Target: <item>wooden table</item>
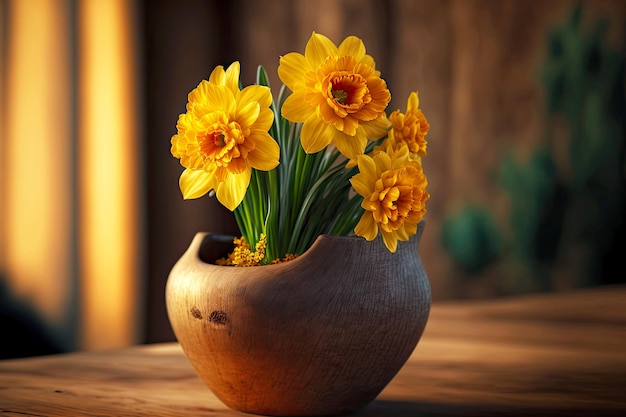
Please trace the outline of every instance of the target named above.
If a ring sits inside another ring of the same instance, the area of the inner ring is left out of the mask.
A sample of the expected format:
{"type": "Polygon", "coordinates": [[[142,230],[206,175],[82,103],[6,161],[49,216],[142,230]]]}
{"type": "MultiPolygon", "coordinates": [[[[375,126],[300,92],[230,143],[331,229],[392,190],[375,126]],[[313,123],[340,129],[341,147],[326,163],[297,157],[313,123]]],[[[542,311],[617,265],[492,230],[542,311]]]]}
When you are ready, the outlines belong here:
{"type": "MultiPolygon", "coordinates": [[[[564,293],[535,295],[476,302],[434,303],[426,331],[409,361],[376,400],[354,416],[599,416],[626,416],[626,286],[614,286],[577,290],[564,293]]],[[[236,416],[247,415],[226,408],[199,380],[176,342],[97,352],[81,352],[32,358],[0,361],[0,415],[7,416],[236,416]]]]}

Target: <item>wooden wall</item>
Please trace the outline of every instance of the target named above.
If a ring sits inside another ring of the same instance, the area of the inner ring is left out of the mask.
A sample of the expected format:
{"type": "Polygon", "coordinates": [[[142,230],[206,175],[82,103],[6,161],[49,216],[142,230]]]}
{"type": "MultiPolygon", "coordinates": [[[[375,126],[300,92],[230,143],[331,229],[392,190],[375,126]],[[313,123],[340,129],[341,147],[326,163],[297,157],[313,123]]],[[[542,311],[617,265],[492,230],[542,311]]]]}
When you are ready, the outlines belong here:
{"type": "MultiPolygon", "coordinates": [[[[183,0],[175,2],[144,0],[142,4],[144,19],[146,124],[147,128],[148,275],[147,342],[168,340],[172,337],[165,313],[163,298],[165,281],[170,268],[188,244],[195,231],[206,230],[225,232],[237,230],[231,216],[212,199],[182,202],[176,182],[181,168],[169,152],[169,143],[179,113],[183,112],[187,93],[218,64],[227,65],[235,59],[241,62],[243,84],[252,84],[257,65],[263,65],[271,75],[272,86],[279,86],[276,71],[279,55],[302,50],[312,31],[324,33],[337,43],[349,34],[362,37],[392,91],[391,109],[404,108],[408,92],[419,90],[421,106],[431,125],[428,158],[424,161],[432,197],[428,207],[427,226],[420,251],[431,281],[434,300],[463,297],[493,295],[494,275],[469,283],[461,279],[440,248],[439,230],[443,218],[462,204],[472,202],[488,205],[501,215],[507,212],[507,201],[495,182],[494,173],[503,150],[513,145],[522,156],[532,147],[539,135],[542,98],[536,71],[542,57],[547,29],[567,16],[575,2],[570,0],[527,1],[523,0],[291,0],[260,1],[248,0],[219,1],[183,0]]],[[[586,19],[607,15],[616,21],[611,27],[611,38],[624,49],[624,22],[626,18],[626,2],[619,0],[583,1],[586,19]]]]}

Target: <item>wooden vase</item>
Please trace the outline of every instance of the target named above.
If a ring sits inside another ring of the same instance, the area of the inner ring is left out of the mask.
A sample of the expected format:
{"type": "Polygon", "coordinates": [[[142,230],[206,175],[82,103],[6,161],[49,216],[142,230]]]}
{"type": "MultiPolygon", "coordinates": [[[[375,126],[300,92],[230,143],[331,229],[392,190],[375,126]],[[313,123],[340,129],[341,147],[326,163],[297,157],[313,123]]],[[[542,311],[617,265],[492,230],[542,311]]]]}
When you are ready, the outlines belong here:
{"type": "Polygon", "coordinates": [[[403,366],[415,348],[426,326],[431,304],[430,286],[417,249],[424,222],[409,241],[399,243],[396,253],[390,253],[379,238],[371,242],[359,237],[319,236],[310,249],[295,260],[279,264],[251,267],[217,266],[211,262],[232,250],[232,240],[219,235],[198,232],[187,250],[171,270],[166,287],[166,302],[169,319],[176,337],[188,359],[200,377],[219,399],[230,408],[247,413],[280,416],[312,416],[335,415],[354,411],[372,402],[403,366]]]}

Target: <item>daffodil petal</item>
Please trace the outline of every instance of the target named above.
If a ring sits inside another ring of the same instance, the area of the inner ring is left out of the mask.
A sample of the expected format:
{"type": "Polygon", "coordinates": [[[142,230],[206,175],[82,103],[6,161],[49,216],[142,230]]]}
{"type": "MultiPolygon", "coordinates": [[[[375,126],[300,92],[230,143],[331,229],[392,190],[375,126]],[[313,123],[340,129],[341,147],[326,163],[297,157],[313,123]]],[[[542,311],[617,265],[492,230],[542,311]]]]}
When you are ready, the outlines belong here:
{"type": "Polygon", "coordinates": [[[313,115],[315,114],[315,109],[304,100],[304,91],[298,90],[287,97],[287,98],[283,104],[281,112],[284,118],[293,122],[303,122],[313,115]]]}
{"type": "Polygon", "coordinates": [[[250,181],[251,173],[251,169],[247,169],[240,173],[229,173],[229,174],[224,181],[219,183],[216,188],[216,196],[222,205],[232,211],[234,211],[243,199],[250,181]]]}
{"type": "Polygon", "coordinates": [[[225,76],[225,72],[223,66],[220,65],[215,67],[215,68],[210,75],[209,79],[209,83],[213,84],[224,85],[225,76]]]}
{"type": "Polygon", "coordinates": [[[407,100],[407,113],[411,110],[417,110],[419,107],[419,98],[417,92],[411,92],[407,100]]]}
{"type": "Polygon", "coordinates": [[[333,136],[337,134],[337,131],[331,126],[325,123],[320,119],[314,116],[312,116],[304,122],[301,132],[301,144],[306,153],[312,154],[320,151],[330,144],[332,142],[333,136]]]}
{"type": "Polygon", "coordinates": [[[239,109],[237,111],[235,118],[242,128],[249,128],[254,124],[258,117],[260,112],[260,108],[259,103],[255,102],[250,102],[246,104],[246,105],[239,109]]]}
{"type": "Polygon", "coordinates": [[[398,241],[396,234],[393,232],[389,232],[381,231],[382,238],[385,245],[390,252],[395,253],[397,249],[397,245],[398,241]]]}
{"type": "MultiPolygon", "coordinates": [[[[407,143],[402,143],[402,145],[395,151],[394,158],[391,162],[391,168],[393,169],[400,168],[409,164],[409,151],[407,143]]],[[[417,167],[417,162],[415,162],[415,163],[417,167]]]]}
{"type": "Polygon", "coordinates": [[[195,199],[201,197],[210,191],[213,187],[213,183],[214,175],[203,170],[198,170],[186,169],[181,175],[179,181],[179,186],[184,199],[195,199]]]}
{"type": "Polygon", "coordinates": [[[357,193],[365,197],[369,196],[372,193],[374,185],[378,178],[376,167],[374,161],[368,155],[359,155],[357,160],[358,162],[359,173],[353,176],[350,180],[353,187],[357,193]]]}
{"type": "Polygon", "coordinates": [[[404,231],[403,238],[400,240],[404,241],[408,240],[410,236],[411,236],[417,233],[417,223],[407,222],[405,220],[403,231],[404,231]]]}
{"type": "Polygon", "coordinates": [[[361,129],[357,129],[356,135],[352,136],[347,135],[342,132],[337,132],[334,137],[333,141],[339,151],[344,155],[350,159],[355,159],[359,155],[363,153],[367,145],[367,138],[364,131],[361,129]]]}
{"type": "Polygon", "coordinates": [[[274,139],[265,131],[253,131],[248,138],[255,141],[255,149],[248,154],[248,161],[251,167],[258,170],[268,171],[276,167],[279,163],[280,148],[274,139]]]}
{"type": "Polygon", "coordinates": [[[194,104],[203,102],[207,101],[209,95],[208,90],[209,82],[205,80],[202,80],[195,89],[192,90],[188,95],[188,99],[187,110],[190,110],[194,104]]]}
{"type": "Polygon", "coordinates": [[[238,61],[234,61],[228,68],[225,73],[224,85],[236,95],[239,91],[239,85],[240,65],[238,61]]]}
{"type": "Polygon", "coordinates": [[[392,162],[391,157],[386,152],[381,152],[373,156],[375,162],[376,170],[376,177],[380,177],[382,173],[390,169],[392,162]]]}
{"type": "Polygon", "coordinates": [[[371,140],[377,140],[385,136],[388,132],[391,126],[391,124],[388,118],[385,116],[372,121],[361,122],[358,126],[362,127],[367,137],[371,140]]]}
{"type": "MultiPolygon", "coordinates": [[[[374,58],[370,55],[365,55],[359,62],[367,65],[375,69],[375,62],[374,58]]],[[[380,74],[380,72],[376,70],[376,74],[380,74]]]]}
{"type": "Polygon", "coordinates": [[[368,180],[366,176],[362,174],[356,174],[349,180],[352,186],[357,193],[363,196],[367,196],[371,193],[370,189],[372,182],[368,180]]]}
{"type": "Polygon", "coordinates": [[[258,102],[261,108],[268,107],[271,105],[272,99],[271,91],[269,87],[255,85],[251,85],[246,87],[242,90],[236,94],[237,103],[240,104],[245,105],[251,102],[258,102]]]}
{"type": "Polygon", "coordinates": [[[293,91],[297,89],[296,85],[304,83],[304,72],[308,65],[306,59],[301,53],[291,52],[281,57],[278,69],[278,75],[280,79],[289,89],[293,91]]]}
{"type": "Polygon", "coordinates": [[[305,50],[305,56],[308,63],[311,68],[316,68],[326,60],[330,56],[337,55],[338,51],[336,46],[327,36],[313,32],[313,33],[306,45],[305,50]]]}
{"type": "Polygon", "coordinates": [[[375,239],[378,233],[378,227],[370,212],[365,212],[362,216],[357,224],[354,229],[355,234],[359,236],[364,237],[366,240],[371,241],[375,239]]]}
{"type": "Polygon", "coordinates": [[[344,39],[338,48],[338,55],[343,56],[350,55],[355,57],[358,63],[363,59],[366,54],[366,49],[362,40],[355,36],[349,36],[344,39]]]}
{"type": "Polygon", "coordinates": [[[275,115],[271,109],[267,108],[261,108],[258,116],[254,124],[254,128],[259,129],[265,130],[267,133],[271,127],[274,122],[275,115]]]}
{"type": "Polygon", "coordinates": [[[212,84],[208,84],[206,87],[206,93],[208,98],[201,103],[197,103],[192,110],[196,120],[200,120],[206,114],[218,111],[222,111],[228,114],[234,114],[236,107],[235,97],[231,90],[222,85],[212,84]]]}

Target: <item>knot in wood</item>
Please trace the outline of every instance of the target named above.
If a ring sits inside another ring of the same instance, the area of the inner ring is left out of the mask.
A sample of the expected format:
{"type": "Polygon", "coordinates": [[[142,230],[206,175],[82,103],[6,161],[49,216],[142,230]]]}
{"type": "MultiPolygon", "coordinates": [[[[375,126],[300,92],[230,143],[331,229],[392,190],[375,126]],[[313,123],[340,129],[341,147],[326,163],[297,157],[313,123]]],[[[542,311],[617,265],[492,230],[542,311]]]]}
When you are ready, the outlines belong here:
{"type": "Polygon", "coordinates": [[[218,325],[226,325],[229,321],[228,314],[227,316],[226,312],[217,310],[212,312],[211,313],[208,319],[211,322],[218,325]]]}
{"type": "Polygon", "coordinates": [[[190,311],[192,316],[196,319],[202,319],[202,315],[199,309],[195,306],[190,311]]]}

